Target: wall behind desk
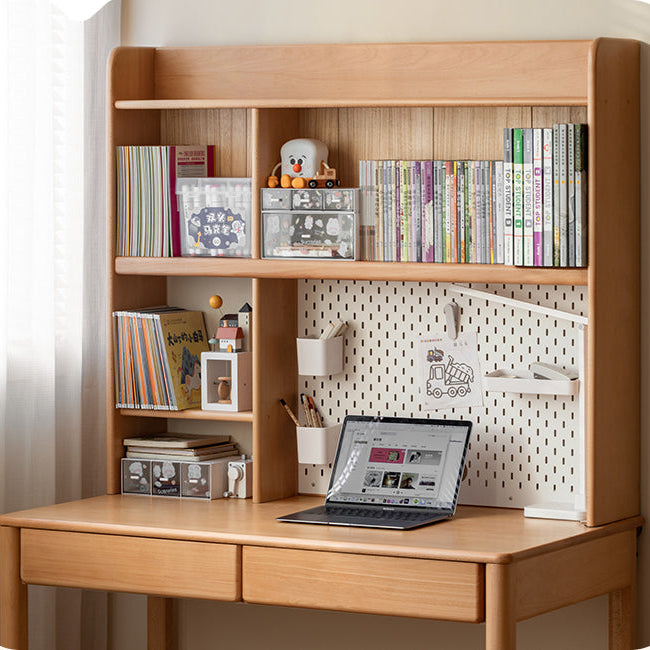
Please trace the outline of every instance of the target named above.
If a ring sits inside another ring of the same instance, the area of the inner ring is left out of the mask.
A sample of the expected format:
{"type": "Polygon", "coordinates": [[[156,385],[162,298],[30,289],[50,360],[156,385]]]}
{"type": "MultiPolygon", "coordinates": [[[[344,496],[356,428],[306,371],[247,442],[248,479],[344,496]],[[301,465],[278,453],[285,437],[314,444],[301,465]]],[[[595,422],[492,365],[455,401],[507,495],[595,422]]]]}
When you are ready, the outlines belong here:
{"type": "MultiPolygon", "coordinates": [[[[329,0],[325,3],[265,2],[258,0],[122,0],[122,45],[181,46],[288,43],[583,39],[604,36],[635,38],[642,41],[641,81],[641,177],[647,176],[650,147],[650,93],[647,84],[650,53],[650,5],[637,0],[543,0],[486,2],[482,0],[404,0],[398,4],[387,0],[329,0]]],[[[407,647],[453,648],[459,650],[483,647],[483,626],[268,607],[193,601],[178,601],[180,649],[201,650],[232,645],[246,650],[353,649],[407,647]]],[[[607,649],[607,599],[601,598],[527,621],[518,626],[519,647],[525,650],[590,648],[596,650],[607,649]]],[[[146,600],[135,596],[115,596],[112,611],[113,649],[128,650],[144,647],[146,600]]],[[[646,532],[640,537],[638,593],[640,613],[650,611],[650,535],[646,532]]],[[[650,479],[649,406],[642,407],[642,510],[650,519],[650,479]]],[[[650,277],[648,254],[642,253],[642,331],[647,331],[650,292],[646,278],[650,277]]],[[[650,202],[646,183],[642,183],[642,251],[650,248],[650,202]]],[[[650,404],[647,378],[650,367],[650,354],[647,335],[642,342],[642,404],[650,404]]],[[[639,615],[639,646],[650,646],[650,618],[639,615]]]]}

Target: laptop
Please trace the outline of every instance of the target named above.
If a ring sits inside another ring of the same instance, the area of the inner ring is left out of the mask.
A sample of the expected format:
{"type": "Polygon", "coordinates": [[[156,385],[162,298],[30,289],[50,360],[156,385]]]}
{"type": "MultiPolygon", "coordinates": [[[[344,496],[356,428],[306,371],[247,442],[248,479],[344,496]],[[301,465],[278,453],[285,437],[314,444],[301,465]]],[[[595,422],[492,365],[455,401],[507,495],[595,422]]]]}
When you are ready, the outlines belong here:
{"type": "Polygon", "coordinates": [[[455,513],[467,452],[472,423],[468,421],[349,415],[344,419],[326,498],[324,505],[276,518],[283,522],[369,527],[405,530],[451,518],[455,513]]]}

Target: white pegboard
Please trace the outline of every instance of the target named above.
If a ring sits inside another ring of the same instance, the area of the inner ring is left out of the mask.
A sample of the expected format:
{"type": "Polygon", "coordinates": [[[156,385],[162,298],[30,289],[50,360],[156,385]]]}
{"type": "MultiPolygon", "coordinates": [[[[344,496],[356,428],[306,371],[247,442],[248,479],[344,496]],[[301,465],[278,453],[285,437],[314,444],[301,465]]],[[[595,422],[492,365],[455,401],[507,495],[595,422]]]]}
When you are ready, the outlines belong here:
{"type": "MultiPolygon", "coordinates": [[[[346,413],[417,417],[464,418],[474,423],[467,464],[468,472],[460,493],[460,504],[522,507],[539,501],[572,502],[580,490],[577,444],[580,410],[578,397],[485,392],[483,406],[432,411],[422,410],[415,357],[419,340],[444,331],[443,306],[453,298],[460,307],[460,332],[477,332],[482,375],[499,368],[527,367],[533,361],[541,360],[577,371],[580,329],[575,323],[451,292],[447,283],[306,280],[299,283],[299,336],[317,336],[332,317],[342,317],[349,325],[345,335],[345,372],[335,377],[299,377],[299,391],[315,395],[328,425],[342,420],[346,413]]],[[[575,314],[587,315],[586,287],[471,284],[472,288],[575,314]]],[[[328,485],[331,466],[300,465],[300,492],[324,494],[328,485]]]]}

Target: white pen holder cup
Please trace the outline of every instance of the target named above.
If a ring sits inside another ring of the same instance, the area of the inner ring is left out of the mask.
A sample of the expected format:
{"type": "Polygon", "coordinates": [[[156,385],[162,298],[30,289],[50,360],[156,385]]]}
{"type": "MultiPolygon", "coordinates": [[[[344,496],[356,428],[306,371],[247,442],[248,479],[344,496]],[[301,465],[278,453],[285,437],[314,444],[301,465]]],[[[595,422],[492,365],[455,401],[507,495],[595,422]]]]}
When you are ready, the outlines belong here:
{"type": "Polygon", "coordinates": [[[297,338],[298,375],[306,376],[327,376],[339,374],[343,369],[343,337],[339,336],[327,339],[313,338],[297,338]]]}
{"type": "Polygon", "coordinates": [[[336,451],[341,428],[341,424],[338,424],[326,427],[296,427],[298,456],[298,462],[303,464],[326,465],[333,461],[336,451]]]}

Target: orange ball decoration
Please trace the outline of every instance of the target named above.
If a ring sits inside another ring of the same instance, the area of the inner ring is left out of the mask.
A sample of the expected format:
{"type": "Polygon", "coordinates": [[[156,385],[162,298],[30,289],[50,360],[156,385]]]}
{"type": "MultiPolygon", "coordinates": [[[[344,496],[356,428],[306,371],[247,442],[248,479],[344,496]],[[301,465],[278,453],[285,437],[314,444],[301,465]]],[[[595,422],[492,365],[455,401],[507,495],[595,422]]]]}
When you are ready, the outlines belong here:
{"type": "Polygon", "coordinates": [[[214,295],[210,297],[209,302],[210,307],[214,309],[218,309],[222,306],[223,302],[222,298],[218,295],[214,295]]]}

